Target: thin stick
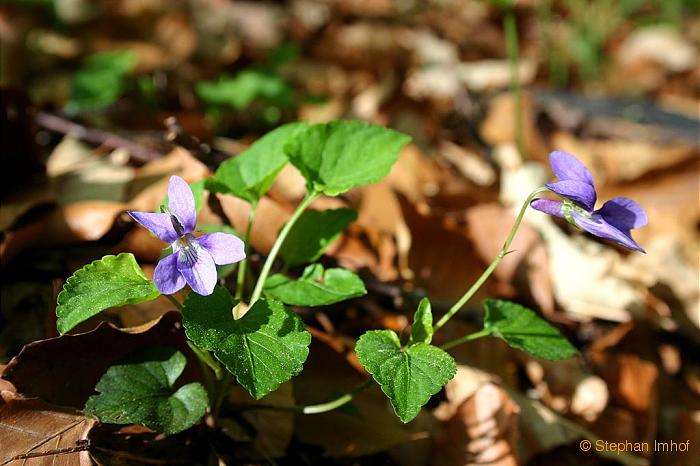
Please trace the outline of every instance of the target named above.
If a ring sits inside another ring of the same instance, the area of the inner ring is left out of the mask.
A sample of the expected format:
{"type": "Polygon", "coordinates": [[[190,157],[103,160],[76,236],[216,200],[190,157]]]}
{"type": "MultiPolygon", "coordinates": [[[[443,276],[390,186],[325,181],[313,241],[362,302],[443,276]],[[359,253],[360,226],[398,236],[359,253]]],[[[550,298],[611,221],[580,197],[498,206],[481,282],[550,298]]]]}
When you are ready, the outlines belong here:
{"type": "Polygon", "coordinates": [[[160,152],[117,135],[103,130],[87,127],[57,115],[52,114],[41,111],[35,115],[35,120],[38,125],[46,129],[59,133],[69,135],[81,140],[106,147],[110,149],[123,148],[129,152],[130,156],[139,161],[146,162],[162,157],[160,152]]]}
{"type": "Polygon", "coordinates": [[[60,454],[67,454],[79,452],[86,451],[90,449],[90,440],[86,440],[73,447],[49,450],[46,451],[34,452],[17,455],[10,459],[6,462],[1,464],[8,464],[14,461],[22,459],[28,459],[60,454]]]}

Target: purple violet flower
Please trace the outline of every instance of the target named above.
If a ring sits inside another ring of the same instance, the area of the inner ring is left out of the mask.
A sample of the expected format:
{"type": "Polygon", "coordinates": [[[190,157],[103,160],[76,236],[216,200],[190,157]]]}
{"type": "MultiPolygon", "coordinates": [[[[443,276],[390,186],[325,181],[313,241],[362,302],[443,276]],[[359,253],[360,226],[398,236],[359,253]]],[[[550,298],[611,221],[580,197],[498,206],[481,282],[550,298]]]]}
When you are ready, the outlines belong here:
{"type": "Polygon", "coordinates": [[[630,249],[645,252],[631,237],[630,229],[642,227],[647,224],[647,217],[643,209],[636,203],[630,199],[623,197],[618,197],[605,202],[600,209],[594,210],[597,197],[592,176],[589,170],[571,154],[563,151],[554,151],[549,156],[552,170],[560,180],[544,185],[549,189],[563,198],[563,201],[544,199],[534,199],[530,205],[535,209],[557,217],[564,218],[571,224],[601,238],[608,239],[630,249]]]}
{"type": "Polygon", "coordinates": [[[129,215],[136,221],[172,247],[172,254],[160,260],[154,271],[154,282],[161,294],[172,294],[180,290],[187,284],[199,295],[208,295],[212,293],[217,282],[217,273],[215,265],[222,265],[235,263],[245,259],[244,243],[236,236],[224,233],[211,233],[197,237],[193,235],[196,225],[196,211],[194,197],[188,184],[179,176],[171,176],[168,191],[169,200],[167,212],[153,213],[129,211],[129,215]]]}

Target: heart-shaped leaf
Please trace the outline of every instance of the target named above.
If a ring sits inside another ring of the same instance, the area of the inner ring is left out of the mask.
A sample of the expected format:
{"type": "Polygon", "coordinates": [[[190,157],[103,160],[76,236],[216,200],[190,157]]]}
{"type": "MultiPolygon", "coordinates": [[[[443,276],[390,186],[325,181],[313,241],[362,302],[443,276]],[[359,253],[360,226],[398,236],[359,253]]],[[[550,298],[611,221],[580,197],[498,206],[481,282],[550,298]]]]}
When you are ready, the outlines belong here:
{"type": "Polygon", "coordinates": [[[224,161],[219,167],[213,177],[207,182],[207,186],[210,190],[234,195],[253,203],[257,202],[268,190],[279,172],[288,161],[283,149],[288,140],[309,126],[301,121],[284,125],[268,133],[259,139],[247,149],[237,156],[224,161]]]}
{"type": "Polygon", "coordinates": [[[57,328],[62,335],[80,323],[108,308],[138,303],[154,299],[160,295],[153,282],[146,277],[131,253],[123,253],[116,256],[109,255],[91,263],[76,271],[66,282],[57,299],[58,305],[56,311],[57,319],[57,328]]]}
{"type": "Polygon", "coordinates": [[[122,363],[110,367],[94,388],[101,394],[89,397],[84,410],[98,417],[102,423],[125,424],[137,423],[166,434],[173,434],[189,428],[198,422],[205,413],[208,406],[207,393],[200,383],[190,383],[175,390],[174,386],[177,379],[182,373],[187,363],[185,356],[173,348],[157,347],[140,351],[122,363]]]}
{"type": "Polygon", "coordinates": [[[366,294],[366,290],[362,281],[357,275],[350,271],[340,268],[334,268],[325,270],[321,264],[313,264],[306,267],[300,280],[294,280],[282,274],[273,275],[266,280],[264,291],[266,295],[279,300],[286,304],[300,306],[319,306],[331,304],[366,294]]]}
{"type": "Polygon", "coordinates": [[[311,336],[298,316],[286,308],[281,302],[274,300],[258,300],[239,320],[233,320],[232,309],[235,303],[229,292],[225,288],[217,287],[211,295],[205,297],[191,292],[184,304],[183,321],[187,337],[201,348],[213,351],[216,356],[236,378],[239,383],[256,399],[261,398],[301,371],[303,364],[307,357],[311,336]]]}
{"type": "Polygon", "coordinates": [[[484,322],[484,328],[490,331],[492,335],[499,337],[512,347],[525,351],[537,357],[548,360],[559,360],[567,358],[578,353],[577,349],[554,327],[538,316],[534,311],[513,302],[498,300],[486,300],[484,304],[486,312],[484,322]]]}
{"type": "Polygon", "coordinates": [[[352,209],[343,208],[322,211],[308,210],[303,213],[295,223],[281,247],[279,253],[287,265],[291,266],[316,261],[323,253],[357,217],[357,212],[352,209]]]}
{"type": "Polygon", "coordinates": [[[384,393],[390,400],[399,418],[404,422],[412,420],[419,412],[421,407],[427,403],[431,396],[439,391],[456,374],[456,364],[453,358],[440,348],[424,343],[416,343],[402,350],[397,334],[392,331],[386,330],[367,331],[358,341],[355,350],[360,362],[380,385],[384,393]]]}
{"type": "Polygon", "coordinates": [[[285,149],[291,163],[297,167],[306,179],[308,191],[315,191],[331,196],[339,195],[353,187],[370,184],[378,181],[386,175],[396,160],[400,151],[411,139],[407,136],[398,132],[362,121],[351,121],[340,120],[314,125],[290,139],[285,149]]]}

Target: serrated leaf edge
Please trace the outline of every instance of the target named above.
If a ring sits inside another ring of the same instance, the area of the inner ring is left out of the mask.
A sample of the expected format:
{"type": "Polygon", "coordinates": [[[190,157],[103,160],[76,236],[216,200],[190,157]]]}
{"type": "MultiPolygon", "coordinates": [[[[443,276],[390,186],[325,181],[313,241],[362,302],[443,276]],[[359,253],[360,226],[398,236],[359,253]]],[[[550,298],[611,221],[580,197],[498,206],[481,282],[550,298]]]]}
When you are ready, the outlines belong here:
{"type": "MultiPolygon", "coordinates": [[[[60,327],[60,323],[64,316],[60,315],[61,307],[66,304],[64,299],[67,294],[75,284],[75,280],[79,279],[79,275],[84,273],[97,266],[101,262],[106,264],[109,260],[112,262],[122,257],[132,257],[137,265],[136,270],[138,275],[142,278],[152,283],[150,279],[145,274],[136,261],[135,256],[131,253],[121,253],[117,255],[107,255],[90,263],[75,271],[66,281],[56,299],[57,306],[55,313],[58,319],[57,324],[57,328],[62,335],[73,328],[84,320],[77,323],[70,328],[61,331],[60,327]]],[[[151,299],[154,299],[161,294],[159,293],[151,299]]],[[[125,305],[130,303],[126,302],[125,305]]]]}
{"type": "MultiPolygon", "coordinates": [[[[375,373],[368,368],[363,361],[364,357],[358,349],[359,343],[366,335],[374,333],[379,334],[388,331],[394,334],[398,338],[395,332],[388,330],[376,330],[372,331],[368,331],[359,338],[355,349],[356,355],[365,369],[370,373],[375,381],[379,384],[382,391],[390,401],[395,413],[403,423],[409,423],[414,417],[407,419],[402,418],[397,411],[394,401],[390,394],[387,391],[384,384],[377,380],[375,373]]],[[[421,409],[430,399],[444,387],[444,383],[435,391],[428,394],[424,401],[423,400],[420,404],[421,409]]],[[[454,362],[454,358],[445,351],[432,345],[421,342],[417,342],[409,347],[414,347],[419,345],[432,346],[443,352],[445,354],[454,362]]],[[[451,380],[456,375],[456,361],[451,372],[451,374],[447,381],[451,380]]],[[[406,353],[407,349],[402,351],[400,346],[396,348],[399,352],[406,353]]],[[[410,358],[410,353],[405,355],[410,358]]]]}

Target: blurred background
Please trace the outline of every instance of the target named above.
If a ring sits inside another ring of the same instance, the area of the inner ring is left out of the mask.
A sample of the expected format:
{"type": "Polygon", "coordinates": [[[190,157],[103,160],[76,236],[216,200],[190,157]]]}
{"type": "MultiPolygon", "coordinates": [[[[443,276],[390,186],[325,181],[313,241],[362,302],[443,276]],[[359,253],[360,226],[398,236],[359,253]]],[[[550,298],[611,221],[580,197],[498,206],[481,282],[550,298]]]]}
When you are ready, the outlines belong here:
{"type": "MultiPolygon", "coordinates": [[[[456,378],[408,425],[400,424],[379,389],[358,396],[353,412],[308,416],[266,411],[234,412],[217,443],[232,464],[489,465],[697,465],[700,457],[699,126],[700,82],[698,2],[687,0],[546,0],[542,1],[412,0],[308,0],[270,1],[180,0],[4,0],[0,6],[1,215],[2,303],[0,318],[0,363],[7,364],[28,342],[39,341],[19,362],[27,367],[65,364],[67,377],[80,380],[83,367],[69,362],[77,353],[103,357],[92,340],[74,339],[57,349],[46,338],[55,337],[55,299],[67,276],[105,254],[131,251],[150,274],[163,245],[129,220],[125,209],[152,211],[163,200],[171,174],[198,182],[272,128],[294,120],[363,119],[408,133],[413,139],[386,180],[338,198],[316,200],[315,208],[351,206],[360,216],[323,260],[360,272],[370,293],[366,297],[313,312],[299,311],[315,337],[304,373],[262,402],[285,404],[318,402],[343,392],[365,377],[353,351],[355,338],[371,327],[405,332],[420,297],[429,295],[437,313],[445,312],[496,255],[512,224],[514,212],[530,191],[553,178],[546,156],[552,149],[568,150],[592,170],[600,200],[624,195],[637,201],[648,213],[649,225],[633,233],[648,254],[632,253],[596,240],[539,213],[529,212],[511,253],[484,288],[438,338],[438,344],[479,328],[483,297],[511,299],[535,308],[581,349],[583,356],[552,364],[533,359],[491,338],[454,349],[460,367],[456,378]],[[690,450],[633,455],[580,450],[582,438],[619,442],[688,441],[690,450]]],[[[102,425],[90,432],[92,444],[104,447],[99,464],[149,464],[145,457],[197,465],[208,449],[190,433],[164,439],[137,432],[127,443],[125,433],[102,425]]],[[[259,206],[252,242],[252,267],[259,268],[278,231],[304,195],[304,180],[288,166],[259,206]]],[[[105,319],[122,328],[151,323],[173,307],[165,298],[109,311],[75,329],[88,332],[105,319]]],[[[244,232],[249,206],[236,198],[206,193],[199,224],[228,224],[244,232]]],[[[230,406],[253,400],[234,391],[230,406]]],[[[111,333],[98,346],[118,343],[111,333]]]]}

